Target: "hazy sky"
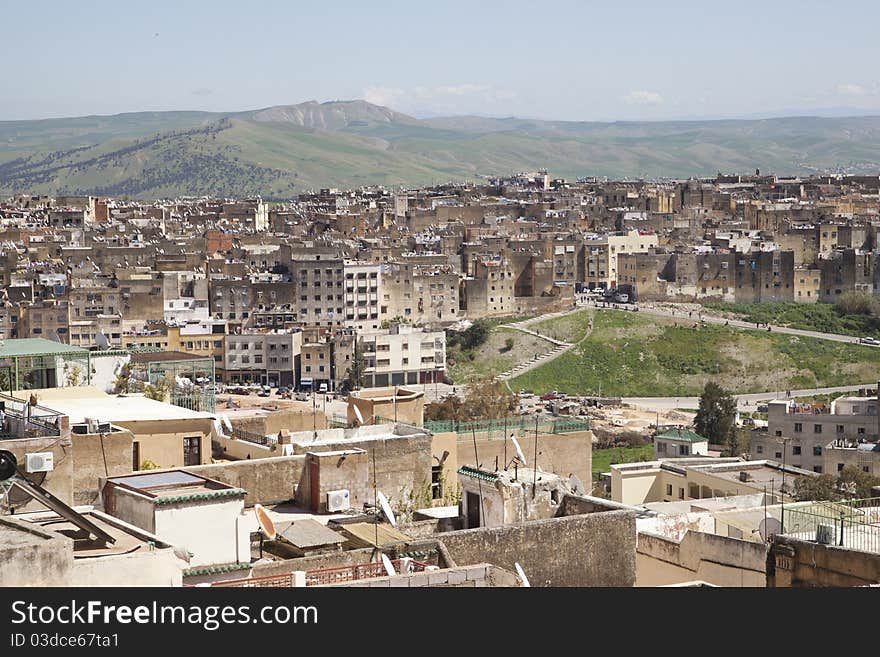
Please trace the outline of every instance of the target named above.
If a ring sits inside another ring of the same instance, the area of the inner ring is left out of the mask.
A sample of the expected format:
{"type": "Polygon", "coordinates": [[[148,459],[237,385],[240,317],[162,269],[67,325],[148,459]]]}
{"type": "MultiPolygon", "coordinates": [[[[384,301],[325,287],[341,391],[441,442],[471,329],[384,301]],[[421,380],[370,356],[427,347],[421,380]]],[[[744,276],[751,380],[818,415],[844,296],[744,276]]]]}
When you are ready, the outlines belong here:
{"type": "Polygon", "coordinates": [[[192,109],[230,111],[302,102],[362,98],[416,115],[469,113],[578,120],[701,118],[823,112],[880,111],[879,2],[776,1],[700,2],[478,1],[393,2],[214,0],[207,2],[184,0],[47,2],[0,0],[4,27],[0,40],[0,119],[24,119],[153,110],[192,109]]]}

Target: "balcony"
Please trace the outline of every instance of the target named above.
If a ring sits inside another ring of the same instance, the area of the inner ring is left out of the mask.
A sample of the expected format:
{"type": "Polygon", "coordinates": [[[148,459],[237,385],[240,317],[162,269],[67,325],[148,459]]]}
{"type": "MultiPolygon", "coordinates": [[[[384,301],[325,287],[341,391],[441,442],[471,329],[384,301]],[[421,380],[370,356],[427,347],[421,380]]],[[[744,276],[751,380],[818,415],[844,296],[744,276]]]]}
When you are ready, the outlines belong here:
{"type": "Polygon", "coordinates": [[[63,414],[39,405],[30,406],[27,401],[6,395],[0,393],[0,400],[4,405],[4,411],[5,417],[0,428],[0,440],[22,439],[60,436],[60,427],[63,414]]]}

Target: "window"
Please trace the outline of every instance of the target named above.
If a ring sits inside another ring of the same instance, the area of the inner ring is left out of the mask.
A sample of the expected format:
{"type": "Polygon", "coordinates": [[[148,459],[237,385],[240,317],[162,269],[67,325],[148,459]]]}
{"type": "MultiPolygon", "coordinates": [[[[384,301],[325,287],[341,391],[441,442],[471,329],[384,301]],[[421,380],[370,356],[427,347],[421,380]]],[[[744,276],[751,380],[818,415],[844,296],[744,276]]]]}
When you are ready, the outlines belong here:
{"type": "Polygon", "coordinates": [[[803,427],[802,423],[795,423],[794,426],[794,433],[798,433],[802,432],[803,428],[803,427]]]}
{"type": "Polygon", "coordinates": [[[684,495],[685,489],[682,487],[681,486],[678,490],[678,498],[680,499],[684,499],[684,495]]]}
{"type": "Polygon", "coordinates": [[[844,466],[844,464],[842,463],[838,463],[837,466],[837,471],[839,472],[843,470],[844,466]]]}
{"type": "Polygon", "coordinates": [[[862,468],[863,471],[867,473],[871,472],[870,471],[870,466],[866,465],[863,465],[862,468]]]}
{"type": "Polygon", "coordinates": [[[431,471],[431,492],[432,500],[442,499],[443,496],[442,483],[443,478],[442,473],[442,465],[433,465],[431,471]]]}
{"type": "Polygon", "coordinates": [[[775,458],[777,459],[781,459],[782,457],[782,453],[781,451],[777,451],[776,453],[775,451],[775,458]]]}
{"type": "Polygon", "coordinates": [[[823,469],[822,466],[814,466],[813,469],[814,472],[821,474],[823,469]]]}
{"type": "Polygon", "coordinates": [[[799,446],[793,446],[792,449],[792,455],[797,456],[797,455],[801,455],[801,447],[799,446]]]}
{"type": "Polygon", "coordinates": [[[666,487],[666,495],[671,497],[673,492],[673,487],[671,484],[667,484],[666,487]]]}
{"type": "Polygon", "coordinates": [[[756,452],[759,454],[762,454],[763,452],[763,447],[762,445],[758,445],[756,448],[756,452]]]}
{"type": "Polygon", "coordinates": [[[814,424],[814,433],[818,434],[822,433],[822,425],[820,424],[814,424]]]}
{"type": "Polygon", "coordinates": [[[836,433],[841,434],[843,434],[845,431],[844,425],[836,425],[836,433]]]}
{"type": "Polygon", "coordinates": [[[782,430],[776,430],[775,432],[775,436],[780,437],[782,436],[782,430]]]}
{"type": "Polygon", "coordinates": [[[819,445],[817,445],[813,447],[813,455],[816,456],[822,456],[822,447],[819,445]]]}

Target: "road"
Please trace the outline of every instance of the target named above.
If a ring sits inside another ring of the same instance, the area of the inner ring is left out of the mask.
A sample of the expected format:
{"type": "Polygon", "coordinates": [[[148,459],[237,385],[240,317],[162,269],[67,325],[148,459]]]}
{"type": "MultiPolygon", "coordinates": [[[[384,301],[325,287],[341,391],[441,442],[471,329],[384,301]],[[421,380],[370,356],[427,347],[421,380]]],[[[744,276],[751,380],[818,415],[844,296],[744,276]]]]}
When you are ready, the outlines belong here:
{"type": "MultiPolygon", "coordinates": [[[[767,331],[767,325],[757,326],[753,323],[735,319],[731,319],[709,314],[705,311],[676,310],[673,305],[662,305],[651,303],[639,303],[638,308],[638,313],[677,319],[681,319],[683,323],[688,322],[696,323],[700,321],[756,331],[767,331]]],[[[841,342],[859,344],[859,338],[857,337],[771,325],[769,332],[841,342]]],[[[603,308],[592,302],[578,304],[582,307],[594,307],[603,308]]],[[[635,306],[625,306],[631,309],[635,306]]],[[[618,304],[623,308],[624,304],[618,304]]]]}
{"type": "MultiPolygon", "coordinates": [[[[685,409],[698,409],[699,397],[626,397],[622,401],[646,410],[666,410],[678,408],[685,409]]],[[[771,392],[734,395],[737,401],[739,409],[745,411],[754,411],[759,404],[778,399],[786,399],[786,391],[771,391],[771,392]]],[[[875,388],[876,383],[846,386],[810,389],[791,390],[791,397],[802,397],[826,394],[833,394],[857,391],[864,388],[875,388]]]]}

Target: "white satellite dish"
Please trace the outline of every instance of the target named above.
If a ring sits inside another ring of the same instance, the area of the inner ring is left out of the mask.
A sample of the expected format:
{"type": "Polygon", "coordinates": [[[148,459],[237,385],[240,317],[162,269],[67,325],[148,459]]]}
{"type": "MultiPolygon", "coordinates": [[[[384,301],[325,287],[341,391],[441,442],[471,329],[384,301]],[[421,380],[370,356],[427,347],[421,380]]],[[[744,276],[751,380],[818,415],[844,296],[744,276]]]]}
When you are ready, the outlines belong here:
{"type": "Polygon", "coordinates": [[[585,494],[586,490],[584,485],[580,479],[579,479],[575,473],[570,476],[569,483],[570,487],[575,494],[585,494]]]}
{"type": "Polygon", "coordinates": [[[363,425],[364,421],[362,413],[358,406],[354,405],[353,406],[353,411],[359,425],[363,425]]]}
{"type": "Polygon", "coordinates": [[[377,493],[377,498],[380,506],[384,514],[392,526],[396,527],[396,519],[388,500],[384,494],[380,490],[377,493]]]}
{"type": "Polygon", "coordinates": [[[761,520],[758,530],[762,540],[766,542],[773,536],[780,533],[782,527],[780,521],[771,516],[761,520]]]}
{"type": "Polygon", "coordinates": [[[394,576],[397,574],[390,559],[382,552],[381,558],[383,565],[388,576],[394,576]]]}
{"type": "Polygon", "coordinates": [[[519,563],[515,561],[515,568],[518,575],[522,583],[522,587],[530,587],[529,581],[525,573],[519,563]]]}
{"type": "Polygon", "coordinates": [[[516,450],[518,457],[524,465],[527,465],[527,461],[524,455],[519,443],[515,437],[512,434],[510,438],[516,450]]]}
{"type": "Polygon", "coordinates": [[[229,418],[228,419],[228,415],[224,413],[225,414],[221,414],[221,420],[223,424],[229,432],[233,432],[233,427],[229,418]]]}
{"type": "Polygon", "coordinates": [[[274,523],[262,505],[255,503],[254,510],[258,524],[268,540],[274,540],[276,536],[276,529],[274,523]]]}
{"type": "Polygon", "coordinates": [[[97,344],[100,349],[107,349],[110,347],[110,343],[107,337],[103,332],[99,331],[96,335],[95,339],[97,344]]]}

